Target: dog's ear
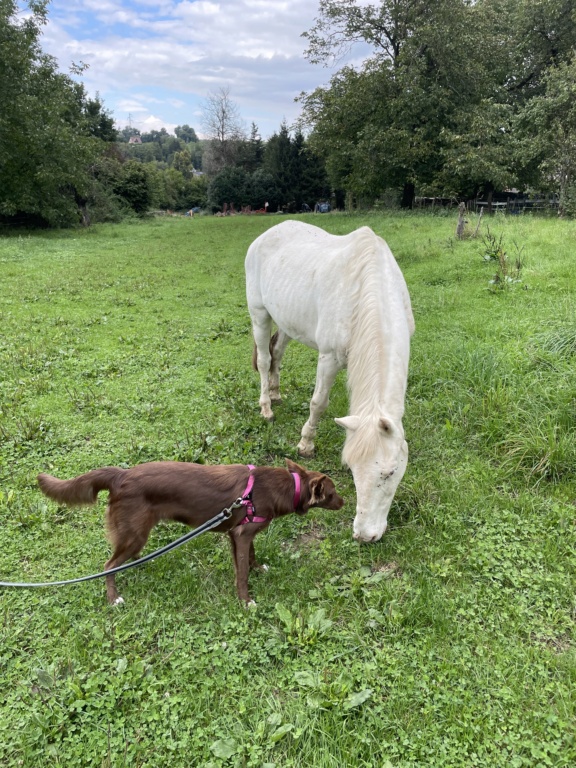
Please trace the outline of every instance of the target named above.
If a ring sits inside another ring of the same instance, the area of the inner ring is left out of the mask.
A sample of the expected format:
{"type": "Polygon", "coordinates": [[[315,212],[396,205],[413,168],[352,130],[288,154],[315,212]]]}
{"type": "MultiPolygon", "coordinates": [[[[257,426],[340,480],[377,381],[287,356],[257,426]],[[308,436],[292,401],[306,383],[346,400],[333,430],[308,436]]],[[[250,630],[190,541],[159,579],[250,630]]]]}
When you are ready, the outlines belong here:
{"type": "Polygon", "coordinates": [[[290,459],[286,457],[286,466],[290,472],[294,472],[304,477],[307,473],[306,469],[290,459]]]}
{"type": "Polygon", "coordinates": [[[325,492],[324,483],[326,479],[326,475],[319,475],[319,476],[311,478],[309,482],[310,495],[309,506],[320,505],[325,499],[325,492]]]}

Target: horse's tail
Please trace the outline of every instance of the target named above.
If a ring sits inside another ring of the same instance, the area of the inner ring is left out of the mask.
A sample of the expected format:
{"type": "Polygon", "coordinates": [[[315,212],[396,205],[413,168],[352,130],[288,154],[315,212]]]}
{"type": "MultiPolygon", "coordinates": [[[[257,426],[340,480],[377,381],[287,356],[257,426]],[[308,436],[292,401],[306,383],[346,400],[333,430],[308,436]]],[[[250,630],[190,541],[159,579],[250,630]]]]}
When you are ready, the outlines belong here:
{"type": "Polygon", "coordinates": [[[41,473],[37,478],[40,488],[45,495],[56,501],[72,505],[92,504],[96,502],[98,493],[102,490],[112,491],[118,488],[126,470],[116,467],[107,467],[94,470],[69,480],[61,480],[55,477],[41,473]]]}
{"type": "MultiPolygon", "coordinates": [[[[271,355],[273,356],[274,351],[278,338],[278,330],[272,336],[270,340],[269,349],[271,355]]],[[[252,366],[255,371],[258,371],[257,362],[257,348],[255,343],[254,345],[252,359],[252,366]]]]}

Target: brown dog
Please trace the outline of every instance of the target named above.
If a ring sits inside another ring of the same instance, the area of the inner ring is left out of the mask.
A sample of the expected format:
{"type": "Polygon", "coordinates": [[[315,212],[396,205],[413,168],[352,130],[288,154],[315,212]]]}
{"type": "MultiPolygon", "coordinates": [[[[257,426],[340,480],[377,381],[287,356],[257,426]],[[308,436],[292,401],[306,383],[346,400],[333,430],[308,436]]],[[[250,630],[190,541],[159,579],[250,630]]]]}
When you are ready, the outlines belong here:
{"type": "MultiPolygon", "coordinates": [[[[310,471],[287,459],[287,469],[271,467],[251,467],[243,465],[222,465],[210,466],[180,462],[155,462],[142,464],[130,469],[111,467],[97,469],[67,481],[44,474],[38,474],[38,482],[43,493],[54,500],[71,505],[93,504],[101,490],[109,490],[107,522],[113,553],[103,568],[109,570],[140,554],[153,527],[162,519],[174,520],[195,528],[213,517],[240,497],[245,500],[243,505],[233,510],[232,516],[212,530],[228,533],[231,541],[239,599],[251,604],[248,592],[248,569],[268,569],[256,563],[253,541],[256,534],[268,526],[272,519],[294,512],[304,514],[312,507],[339,510],[345,502],[337,493],[331,479],[322,473],[310,471]]],[[[112,604],[122,603],[113,574],[106,577],[108,602],[112,604]]]]}

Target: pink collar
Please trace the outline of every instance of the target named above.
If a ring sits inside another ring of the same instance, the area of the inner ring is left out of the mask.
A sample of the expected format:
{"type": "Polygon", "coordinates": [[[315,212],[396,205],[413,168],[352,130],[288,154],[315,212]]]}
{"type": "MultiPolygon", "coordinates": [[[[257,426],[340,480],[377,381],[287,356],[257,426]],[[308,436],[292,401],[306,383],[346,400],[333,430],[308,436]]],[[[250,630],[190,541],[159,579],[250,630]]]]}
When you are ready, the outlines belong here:
{"type": "Polygon", "coordinates": [[[298,473],[291,472],[294,480],[295,488],[294,494],[293,505],[295,510],[298,508],[300,500],[301,482],[300,477],[298,473]]]}
{"type": "MultiPolygon", "coordinates": [[[[247,485],[242,497],[242,505],[246,507],[246,516],[240,521],[239,525],[243,525],[249,523],[261,523],[266,522],[271,518],[256,515],[254,505],[251,498],[251,495],[254,483],[254,476],[253,472],[255,465],[247,465],[250,471],[247,485]]],[[[295,488],[293,500],[293,506],[296,511],[300,502],[301,483],[299,474],[292,472],[291,473],[294,480],[295,488]]]]}

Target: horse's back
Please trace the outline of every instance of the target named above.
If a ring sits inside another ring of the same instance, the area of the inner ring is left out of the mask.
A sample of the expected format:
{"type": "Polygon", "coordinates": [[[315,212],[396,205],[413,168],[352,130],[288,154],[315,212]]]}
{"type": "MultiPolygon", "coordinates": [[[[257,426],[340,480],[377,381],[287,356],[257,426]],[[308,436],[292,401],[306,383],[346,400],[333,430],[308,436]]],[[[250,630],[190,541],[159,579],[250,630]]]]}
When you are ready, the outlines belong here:
{"type": "Polygon", "coordinates": [[[251,244],[246,257],[246,270],[248,278],[254,272],[263,271],[280,277],[285,273],[292,276],[295,268],[304,267],[305,273],[316,272],[325,265],[333,261],[341,247],[339,243],[340,237],[332,235],[317,227],[293,220],[289,220],[272,227],[261,235],[251,244]]]}
{"type": "Polygon", "coordinates": [[[387,244],[368,227],[362,227],[346,235],[333,235],[318,227],[294,220],[288,220],[272,227],[257,238],[249,248],[246,259],[246,285],[248,305],[250,313],[264,309],[287,335],[315,348],[330,347],[343,347],[347,344],[354,307],[353,298],[364,264],[382,276],[381,288],[388,291],[392,282],[404,295],[410,325],[411,313],[407,289],[401,272],[387,244]]]}
{"type": "Polygon", "coordinates": [[[260,294],[264,298],[278,292],[283,294],[296,285],[304,301],[308,300],[308,293],[318,296],[334,295],[345,287],[342,281],[348,281],[360,248],[376,250],[379,243],[386,244],[367,227],[363,227],[347,235],[333,235],[318,227],[294,220],[287,220],[267,230],[252,243],[248,251],[245,264],[248,296],[249,301],[260,294]]]}
{"type": "Polygon", "coordinates": [[[252,243],[246,256],[246,286],[248,307],[253,319],[255,313],[265,310],[288,336],[316,349],[341,347],[345,341],[340,339],[349,324],[350,311],[346,297],[346,263],[349,259],[347,237],[334,236],[317,227],[289,219],[269,229],[252,243]],[[338,328],[338,339],[334,332],[334,327],[338,328]]]}

